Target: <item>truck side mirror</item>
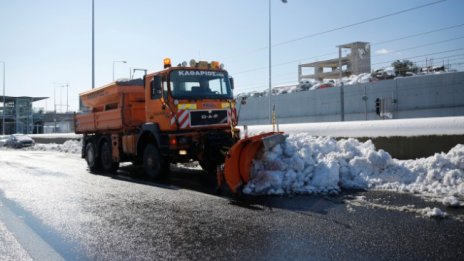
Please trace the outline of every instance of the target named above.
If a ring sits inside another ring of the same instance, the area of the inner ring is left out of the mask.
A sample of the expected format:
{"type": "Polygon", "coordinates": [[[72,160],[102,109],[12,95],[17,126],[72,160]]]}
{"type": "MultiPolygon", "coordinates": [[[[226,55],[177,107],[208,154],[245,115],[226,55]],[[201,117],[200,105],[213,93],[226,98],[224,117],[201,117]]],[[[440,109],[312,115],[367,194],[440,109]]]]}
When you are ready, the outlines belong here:
{"type": "Polygon", "coordinates": [[[232,91],[234,88],[234,79],[231,77],[229,77],[229,79],[231,86],[232,91]]]}
{"type": "Polygon", "coordinates": [[[162,94],[161,79],[161,77],[160,76],[156,76],[152,79],[151,84],[151,98],[153,99],[157,99],[161,98],[162,94]]]}

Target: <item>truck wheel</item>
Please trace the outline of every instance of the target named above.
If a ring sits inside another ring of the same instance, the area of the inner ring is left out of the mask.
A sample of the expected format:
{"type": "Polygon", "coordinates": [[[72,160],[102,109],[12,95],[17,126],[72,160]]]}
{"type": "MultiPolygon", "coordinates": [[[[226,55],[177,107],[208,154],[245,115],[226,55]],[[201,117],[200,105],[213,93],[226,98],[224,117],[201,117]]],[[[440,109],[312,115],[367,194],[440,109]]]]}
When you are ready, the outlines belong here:
{"type": "Polygon", "coordinates": [[[102,145],[101,148],[101,157],[100,157],[102,169],[106,172],[113,173],[119,168],[119,164],[118,162],[114,162],[112,156],[112,149],[110,145],[110,143],[105,141],[102,145]]]}
{"type": "Polygon", "coordinates": [[[217,167],[217,166],[214,162],[207,160],[200,160],[199,163],[202,169],[209,174],[216,175],[217,167]]]}
{"type": "Polygon", "coordinates": [[[97,153],[96,148],[93,142],[88,142],[85,149],[86,152],[85,157],[88,167],[91,172],[100,170],[100,162],[98,156],[97,158],[97,153]]]}
{"type": "Polygon", "coordinates": [[[163,159],[160,154],[158,149],[155,145],[151,144],[148,144],[144,150],[143,163],[145,171],[145,174],[150,178],[155,179],[159,178],[164,174],[163,171],[164,163],[163,159]]]}

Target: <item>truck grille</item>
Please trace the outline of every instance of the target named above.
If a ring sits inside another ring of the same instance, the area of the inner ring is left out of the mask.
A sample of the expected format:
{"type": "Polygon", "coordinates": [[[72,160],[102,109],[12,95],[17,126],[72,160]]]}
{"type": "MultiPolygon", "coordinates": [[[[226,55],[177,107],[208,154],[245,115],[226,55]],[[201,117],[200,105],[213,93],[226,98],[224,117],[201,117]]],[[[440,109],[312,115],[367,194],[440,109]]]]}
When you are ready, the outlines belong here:
{"type": "Polygon", "coordinates": [[[226,124],[228,121],[228,117],[227,110],[196,110],[190,112],[190,116],[191,124],[192,127],[197,126],[201,126],[219,124],[226,124]]]}

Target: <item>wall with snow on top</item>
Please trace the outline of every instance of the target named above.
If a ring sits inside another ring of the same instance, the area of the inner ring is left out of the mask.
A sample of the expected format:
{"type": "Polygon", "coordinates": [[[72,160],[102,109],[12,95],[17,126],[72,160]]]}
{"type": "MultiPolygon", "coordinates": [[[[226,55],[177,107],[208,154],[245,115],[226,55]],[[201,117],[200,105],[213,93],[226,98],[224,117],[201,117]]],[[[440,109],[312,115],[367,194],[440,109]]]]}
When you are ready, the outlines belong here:
{"type": "MultiPolygon", "coordinates": [[[[385,107],[394,119],[426,117],[464,116],[464,72],[455,72],[432,75],[415,76],[353,85],[345,85],[344,90],[344,121],[376,120],[381,118],[376,114],[375,102],[377,98],[386,100],[385,107]]],[[[281,123],[314,122],[324,122],[341,121],[341,91],[339,87],[334,87],[309,91],[303,91],[272,96],[272,103],[276,109],[277,120],[281,123]]],[[[239,125],[269,124],[269,96],[266,97],[248,97],[246,105],[238,106],[240,110],[239,125]]]]}

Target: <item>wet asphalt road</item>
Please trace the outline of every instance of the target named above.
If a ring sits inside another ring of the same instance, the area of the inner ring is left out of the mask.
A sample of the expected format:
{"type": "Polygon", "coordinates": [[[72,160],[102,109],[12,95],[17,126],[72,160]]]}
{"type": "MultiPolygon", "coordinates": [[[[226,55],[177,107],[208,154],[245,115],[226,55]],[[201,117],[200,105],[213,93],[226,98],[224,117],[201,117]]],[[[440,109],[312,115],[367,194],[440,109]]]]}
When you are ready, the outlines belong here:
{"type": "Polygon", "coordinates": [[[438,203],[427,202],[412,195],[373,191],[350,191],[334,196],[252,197],[237,199],[229,195],[215,195],[215,179],[198,170],[172,167],[172,176],[165,181],[155,182],[145,179],[138,174],[140,170],[131,166],[125,166],[115,175],[89,174],[84,160],[75,155],[49,152],[0,150],[0,243],[7,244],[16,250],[12,253],[0,247],[0,259],[25,259],[24,254],[35,260],[41,254],[36,252],[41,245],[28,246],[28,234],[34,234],[43,241],[48,249],[68,260],[158,260],[162,259],[243,260],[370,260],[374,259],[385,260],[458,260],[464,256],[464,211],[460,209],[446,209],[438,203]],[[432,219],[420,216],[414,209],[437,206],[449,213],[451,218],[441,219],[432,219]],[[22,232],[11,225],[21,223],[33,232],[22,232]],[[14,214],[14,218],[8,217],[7,212],[14,214]],[[401,207],[409,204],[407,210],[401,207]]]}

